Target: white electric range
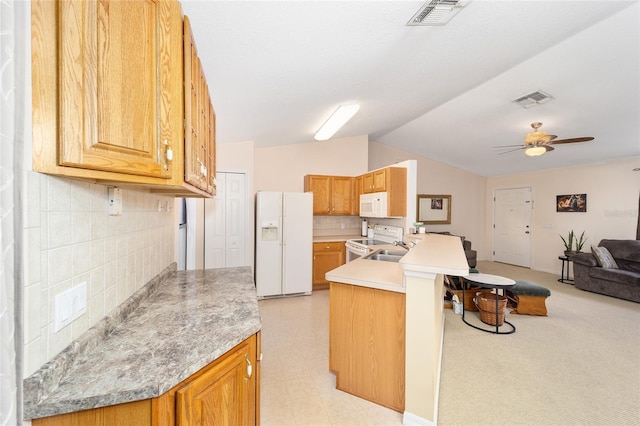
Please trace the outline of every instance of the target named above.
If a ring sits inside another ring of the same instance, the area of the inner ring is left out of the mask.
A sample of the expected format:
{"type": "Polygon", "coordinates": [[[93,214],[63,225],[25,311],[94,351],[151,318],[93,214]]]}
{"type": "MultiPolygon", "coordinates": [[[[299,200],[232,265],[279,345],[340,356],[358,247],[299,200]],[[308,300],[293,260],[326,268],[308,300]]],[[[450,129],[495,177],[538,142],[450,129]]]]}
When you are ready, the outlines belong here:
{"type": "Polygon", "coordinates": [[[375,225],[373,229],[374,231],[374,238],[353,239],[347,240],[345,244],[346,248],[346,262],[349,262],[363,256],[368,254],[375,249],[375,245],[387,245],[392,244],[396,241],[402,241],[404,232],[404,228],[384,225],[375,225]]]}

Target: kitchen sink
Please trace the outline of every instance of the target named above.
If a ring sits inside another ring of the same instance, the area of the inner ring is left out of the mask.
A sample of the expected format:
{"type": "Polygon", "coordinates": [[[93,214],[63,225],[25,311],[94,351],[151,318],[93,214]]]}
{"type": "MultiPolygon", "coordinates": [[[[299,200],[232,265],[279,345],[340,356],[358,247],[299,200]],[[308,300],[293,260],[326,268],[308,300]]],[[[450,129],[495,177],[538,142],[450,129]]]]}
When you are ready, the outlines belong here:
{"type": "Polygon", "coordinates": [[[375,252],[373,253],[377,253],[385,255],[400,256],[400,257],[404,256],[407,252],[406,250],[396,250],[380,249],[382,250],[378,250],[375,252]]]}
{"type": "Polygon", "coordinates": [[[404,251],[382,250],[378,250],[364,257],[364,259],[370,260],[392,262],[397,262],[407,253],[404,251]]]}

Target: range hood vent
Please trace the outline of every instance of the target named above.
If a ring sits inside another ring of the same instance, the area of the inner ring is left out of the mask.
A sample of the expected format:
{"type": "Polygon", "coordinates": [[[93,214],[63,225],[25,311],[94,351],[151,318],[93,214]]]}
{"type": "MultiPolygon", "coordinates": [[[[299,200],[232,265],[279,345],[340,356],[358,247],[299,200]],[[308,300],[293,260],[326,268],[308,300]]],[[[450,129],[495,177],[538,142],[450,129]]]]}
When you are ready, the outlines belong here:
{"type": "Polygon", "coordinates": [[[536,105],[545,103],[553,99],[553,97],[542,91],[539,90],[523,95],[511,101],[527,109],[532,107],[536,105]]]}
{"type": "Polygon", "coordinates": [[[407,23],[408,26],[435,26],[444,25],[456,15],[466,4],[469,0],[432,0],[426,2],[407,23]]]}

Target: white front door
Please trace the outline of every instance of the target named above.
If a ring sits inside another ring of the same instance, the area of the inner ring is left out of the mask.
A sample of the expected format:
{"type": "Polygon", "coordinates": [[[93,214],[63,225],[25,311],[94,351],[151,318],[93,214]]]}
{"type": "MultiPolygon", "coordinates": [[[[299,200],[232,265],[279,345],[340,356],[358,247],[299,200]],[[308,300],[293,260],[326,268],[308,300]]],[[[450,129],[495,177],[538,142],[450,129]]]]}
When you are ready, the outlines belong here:
{"type": "Polygon", "coordinates": [[[217,187],[216,196],[205,200],[205,230],[204,253],[204,268],[234,267],[247,265],[245,244],[246,238],[247,209],[246,192],[246,173],[232,173],[220,172],[216,174],[217,187]]]}
{"type": "Polygon", "coordinates": [[[516,188],[495,190],[494,201],[494,261],[526,267],[531,267],[531,225],[532,199],[531,188],[516,188]]]}

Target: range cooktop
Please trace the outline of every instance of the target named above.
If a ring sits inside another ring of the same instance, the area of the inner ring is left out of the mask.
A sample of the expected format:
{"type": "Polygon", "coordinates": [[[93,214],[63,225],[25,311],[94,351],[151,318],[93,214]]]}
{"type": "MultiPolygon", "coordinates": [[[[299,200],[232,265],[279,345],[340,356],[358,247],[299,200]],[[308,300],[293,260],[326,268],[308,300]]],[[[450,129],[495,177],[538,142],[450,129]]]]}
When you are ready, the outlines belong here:
{"type": "Polygon", "coordinates": [[[388,245],[389,243],[390,242],[379,241],[381,240],[369,239],[360,239],[358,240],[348,240],[351,242],[367,246],[378,245],[388,245]]]}

